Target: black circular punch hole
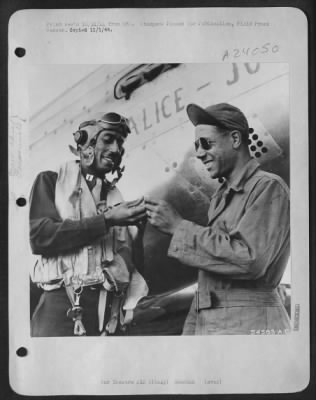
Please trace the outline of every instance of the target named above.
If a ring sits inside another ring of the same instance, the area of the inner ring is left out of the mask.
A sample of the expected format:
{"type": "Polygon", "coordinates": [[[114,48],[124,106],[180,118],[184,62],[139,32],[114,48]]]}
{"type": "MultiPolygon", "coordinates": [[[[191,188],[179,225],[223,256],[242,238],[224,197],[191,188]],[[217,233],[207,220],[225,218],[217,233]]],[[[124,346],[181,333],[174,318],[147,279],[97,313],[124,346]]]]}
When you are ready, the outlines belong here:
{"type": "Polygon", "coordinates": [[[26,199],[24,197],[20,197],[16,200],[16,204],[20,207],[22,207],[26,205],[26,199]]]}
{"type": "Polygon", "coordinates": [[[15,55],[20,58],[24,57],[26,53],[26,50],[25,49],[21,47],[17,47],[15,50],[15,55]]]}
{"type": "Polygon", "coordinates": [[[21,347],[19,348],[18,348],[16,352],[17,356],[21,357],[25,357],[27,354],[27,349],[25,347],[21,347]]]}

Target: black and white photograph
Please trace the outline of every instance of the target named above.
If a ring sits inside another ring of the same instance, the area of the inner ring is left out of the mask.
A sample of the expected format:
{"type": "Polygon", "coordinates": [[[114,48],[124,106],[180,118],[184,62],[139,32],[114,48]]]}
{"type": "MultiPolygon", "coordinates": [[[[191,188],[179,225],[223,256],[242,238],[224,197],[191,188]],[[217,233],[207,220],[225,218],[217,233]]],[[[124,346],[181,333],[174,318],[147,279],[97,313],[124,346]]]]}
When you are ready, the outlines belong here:
{"type": "Polygon", "coordinates": [[[308,227],[308,190],[306,40],[305,19],[293,9],[257,11],[249,8],[243,17],[239,9],[224,8],[216,10],[191,9],[121,10],[32,10],[17,13],[11,21],[9,36],[13,55],[9,62],[9,258],[10,380],[16,392],[26,395],[285,393],[304,389],[309,377],[308,227]],[[291,19],[297,23],[297,39],[281,28],[291,19]],[[85,359],[86,370],[79,369],[79,359],[85,359]],[[73,375],[65,373],[74,364],[73,375]]]}
{"type": "MultiPolygon", "coordinates": [[[[30,194],[30,243],[33,254],[37,256],[31,272],[31,336],[132,335],[158,335],[275,334],[290,333],[290,270],[289,127],[288,64],[234,63],[223,66],[219,64],[155,64],[98,66],[38,111],[31,119],[30,163],[37,174],[30,194]]],[[[40,76],[70,76],[76,72],[76,66],[50,66],[46,72],[44,65],[32,72],[34,93],[29,97],[46,96],[38,82],[40,76]]],[[[45,80],[54,86],[57,80],[45,80]]]]}

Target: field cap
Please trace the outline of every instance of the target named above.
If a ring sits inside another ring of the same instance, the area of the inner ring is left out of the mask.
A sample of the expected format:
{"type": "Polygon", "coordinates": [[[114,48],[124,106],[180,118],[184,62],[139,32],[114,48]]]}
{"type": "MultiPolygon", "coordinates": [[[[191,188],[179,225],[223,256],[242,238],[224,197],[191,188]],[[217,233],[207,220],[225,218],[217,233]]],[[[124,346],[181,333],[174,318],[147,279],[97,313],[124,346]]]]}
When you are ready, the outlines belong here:
{"type": "Polygon", "coordinates": [[[225,128],[235,130],[235,129],[243,133],[249,134],[249,127],[248,122],[245,116],[242,111],[238,108],[234,106],[227,103],[219,103],[205,108],[205,109],[195,104],[189,104],[187,107],[187,113],[190,119],[194,126],[201,125],[201,124],[217,126],[221,128],[225,128]]]}

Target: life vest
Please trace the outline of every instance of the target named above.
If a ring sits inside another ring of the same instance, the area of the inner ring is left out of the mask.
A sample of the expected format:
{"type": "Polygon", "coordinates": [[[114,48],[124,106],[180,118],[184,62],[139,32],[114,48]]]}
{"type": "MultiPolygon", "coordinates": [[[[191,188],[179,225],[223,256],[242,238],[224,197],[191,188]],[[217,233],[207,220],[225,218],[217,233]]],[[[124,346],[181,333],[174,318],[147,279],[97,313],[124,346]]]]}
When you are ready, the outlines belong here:
{"type": "MultiPolygon", "coordinates": [[[[45,290],[54,290],[63,284],[66,286],[77,280],[83,286],[87,286],[102,283],[106,284],[104,271],[108,272],[110,280],[114,279],[118,284],[127,285],[130,281],[135,268],[132,261],[132,243],[133,227],[117,227],[110,227],[104,237],[95,241],[87,246],[77,249],[72,252],[54,257],[39,257],[31,274],[31,279],[45,290]]],[[[91,193],[88,187],[86,181],[81,175],[79,162],[71,161],[62,165],[58,172],[55,191],[55,202],[56,208],[61,218],[75,220],[96,216],[98,212],[97,208],[100,198],[102,183],[101,179],[97,178],[97,182],[91,193]]],[[[112,206],[122,201],[122,197],[118,189],[114,186],[107,195],[107,207],[112,206]]]]}
{"type": "MultiPolygon", "coordinates": [[[[54,257],[39,257],[31,274],[32,280],[45,290],[54,290],[64,285],[72,307],[67,312],[74,322],[74,335],[83,336],[86,332],[81,319],[81,315],[75,313],[83,308],[79,306],[75,299],[76,288],[100,284],[98,310],[99,330],[101,334],[114,334],[118,325],[123,326],[129,324],[133,318],[133,311],[140,299],[148,294],[148,287],[144,279],[134,266],[132,260],[132,242],[136,227],[116,227],[110,227],[103,237],[86,246],[75,249],[71,252],[54,257]],[[108,291],[115,291],[109,319],[104,328],[104,317],[108,291]],[[68,312],[73,312],[76,317],[73,318],[68,312]]],[[[55,203],[57,211],[62,219],[80,220],[84,218],[91,218],[103,212],[104,202],[100,200],[102,185],[101,179],[97,178],[95,187],[90,192],[85,179],[81,176],[80,165],[77,161],[72,161],[61,166],[58,172],[55,191],[55,203]]],[[[123,200],[118,188],[114,187],[108,191],[106,206],[111,207],[123,200]]]]}

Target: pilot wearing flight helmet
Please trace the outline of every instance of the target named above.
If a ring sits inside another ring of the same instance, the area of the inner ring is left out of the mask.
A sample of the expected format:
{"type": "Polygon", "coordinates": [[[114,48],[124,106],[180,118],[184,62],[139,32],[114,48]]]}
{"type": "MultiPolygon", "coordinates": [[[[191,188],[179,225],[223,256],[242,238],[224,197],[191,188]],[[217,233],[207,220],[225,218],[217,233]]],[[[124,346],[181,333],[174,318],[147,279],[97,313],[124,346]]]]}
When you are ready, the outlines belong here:
{"type": "Polygon", "coordinates": [[[126,326],[131,322],[137,301],[148,292],[146,283],[135,267],[142,264],[141,225],[147,214],[142,199],[129,202],[124,202],[116,184],[123,171],[120,165],[124,151],[124,143],[130,131],[128,120],[117,113],[110,112],[105,114],[99,114],[90,120],[82,123],[74,134],[76,148],[69,146],[79,160],[70,161],[60,166],[57,172],[47,171],[40,173],[35,180],[30,197],[30,241],[33,253],[39,256],[30,278],[44,290],[33,315],[31,323],[32,336],[56,336],[109,335],[122,334],[126,326]],[[110,182],[106,177],[110,172],[117,173],[117,177],[110,182]]]}
{"type": "Polygon", "coordinates": [[[222,183],[210,200],[207,226],[202,226],[182,218],[174,208],[163,200],[146,199],[146,205],[149,222],[159,230],[172,235],[168,255],[193,268],[198,269],[198,289],[185,323],[183,334],[209,335],[214,334],[277,334],[289,332],[290,322],[277,290],[288,260],[290,241],[290,208],[288,187],[279,176],[261,170],[257,161],[251,157],[248,147],[248,134],[250,130],[247,119],[240,109],[227,103],[219,103],[204,109],[194,104],[188,105],[187,112],[190,120],[195,127],[195,138],[196,156],[205,166],[211,179],[219,179],[222,183]]]}

